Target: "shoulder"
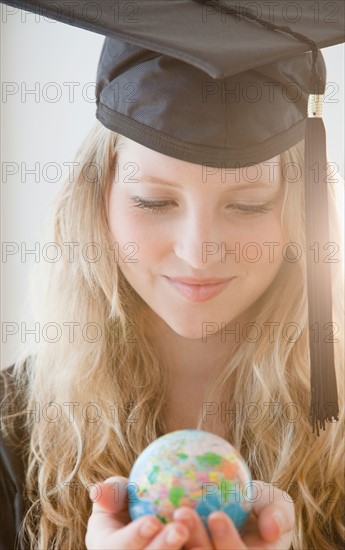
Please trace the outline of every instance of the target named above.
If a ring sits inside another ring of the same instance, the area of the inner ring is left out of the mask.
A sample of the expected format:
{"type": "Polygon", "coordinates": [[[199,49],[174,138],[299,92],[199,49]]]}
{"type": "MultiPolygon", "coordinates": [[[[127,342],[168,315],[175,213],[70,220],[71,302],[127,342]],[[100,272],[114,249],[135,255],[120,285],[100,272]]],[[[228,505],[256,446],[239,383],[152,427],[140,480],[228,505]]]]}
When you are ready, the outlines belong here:
{"type": "Polygon", "coordinates": [[[7,368],[0,371],[0,408],[2,429],[0,429],[0,480],[3,517],[0,532],[0,548],[14,548],[16,536],[28,505],[25,489],[25,458],[28,448],[28,440],[26,436],[23,421],[23,403],[21,399],[23,392],[19,391],[14,374],[14,364],[7,368]],[[8,417],[16,414],[13,423],[9,424],[8,431],[4,432],[3,427],[7,422],[8,417]]]}
{"type": "Polygon", "coordinates": [[[13,444],[20,443],[25,439],[24,421],[26,406],[25,407],[26,398],[27,376],[26,369],[26,362],[24,362],[20,383],[18,383],[14,368],[14,364],[0,371],[0,408],[2,425],[8,426],[10,418],[10,433],[5,432],[0,430],[3,440],[10,440],[13,444]]]}
{"type": "Polygon", "coordinates": [[[26,426],[26,417],[27,409],[26,405],[27,397],[27,367],[25,361],[21,374],[21,379],[19,384],[15,373],[14,364],[0,371],[0,404],[1,426],[0,431],[1,445],[10,448],[16,448],[16,456],[18,457],[22,454],[24,442],[28,440],[28,436],[26,426]]]}

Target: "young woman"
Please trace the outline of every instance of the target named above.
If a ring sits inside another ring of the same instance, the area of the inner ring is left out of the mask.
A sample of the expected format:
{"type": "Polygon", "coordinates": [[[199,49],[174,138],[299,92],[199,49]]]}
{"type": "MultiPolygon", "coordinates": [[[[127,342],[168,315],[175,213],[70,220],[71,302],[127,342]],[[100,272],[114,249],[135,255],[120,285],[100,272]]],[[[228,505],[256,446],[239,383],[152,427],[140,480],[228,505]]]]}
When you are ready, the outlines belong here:
{"type": "MultiPolygon", "coordinates": [[[[153,549],[317,549],[334,550],[342,547],[344,502],[342,428],[344,419],[343,342],[340,330],[334,343],[335,363],[339,394],[339,422],[330,422],[317,438],[311,431],[308,406],[310,401],[310,369],[306,258],[304,141],[285,128],[291,146],[285,146],[272,134],[269,147],[278,151],[255,162],[243,162],[237,167],[198,161],[193,150],[178,148],[172,132],[190,133],[187,143],[211,129],[220,102],[207,104],[193,95],[182,105],[178,94],[190,86],[167,86],[167,80],[195,78],[191,67],[173,67],[171,58],[144,53],[139,65],[136,49],[128,47],[128,62],[140,79],[151,62],[156,75],[141,82],[140,99],[131,107],[138,120],[126,126],[123,114],[110,114],[109,99],[117,97],[103,73],[99,80],[109,96],[103,95],[99,121],[79,150],[73,182],[66,182],[53,209],[47,241],[55,242],[62,254],[58,263],[40,264],[36,279],[36,316],[46,334],[36,350],[2,373],[4,414],[1,471],[5,497],[4,545],[23,535],[22,548],[153,549]],[[126,499],[126,481],[135,459],[148,444],[165,433],[182,428],[199,428],[222,436],[238,449],[248,465],[259,493],[249,521],[241,535],[223,513],[211,514],[209,537],[193,510],[179,508],[172,524],[165,526],[152,516],[130,521],[126,499]],[[172,133],[162,132],[162,143],[156,144],[157,127],[168,122],[172,133]],[[144,124],[151,147],[139,137],[144,124]],[[178,100],[171,116],[166,111],[174,97],[178,100]],[[107,128],[114,118],[123,133],[107,128]],[[153,125],[143,123],[141,107],[153,125]],[[204,112],[211,114],[203,127],[204,112]]],[[[227,118],[227,130],[235,143],[271,129],[270,112],[285,108],[289,125],[292,108],[286,101],[278,105],[257,103],[252,113],[250,101],[239,119],[227,118]],[[268,123],[258,123],[260,113],[268,123]],[[235,131],[238,123],[244,134],[235,131]]],[[[329,207],[332,242],[341,244],[338,212],[340,184],[329,182],[329,207]]],[[[332,287],[336,298],[342,295],[342,261],[332,264],[332,287]]],[[[341,326],[342,299],[334,299],[333,326],[341,326]]],[[[127,46],[121,44],[115,61],[122,65],[127,46]]],[[[114,60],[106,48],[103,52],[103,67],[114,60]]],[[[218,121],[214,150],[221,139],[218,121]]],[[[234,105],[234,116],[244,106],[234,105]]]]}
{"type": "MultiPolygon", "coordinates": [[[[42,310],[38,317],[42,326],[53,321],[65,329],[58,342],[42,341],[34,359],[15,365],[16,380],[21,384],[20,409],[37,412],[22,416],[30,434],[27,446],[25,485],[31,506],[23,527],[33,540],[36,533],[39,548],[78,548],[94,548],[212,548],[196,515],[191,513],[195,527],[181,531],[181,539],[169,545],[165,537],[171,528],[154,523],[160,533],[154,538],[138,534],[144,518],[130,523],[126,505],[113,498],[116,485],[123,497],[126,480],[113,475],[127,477],[135,458],[152,440],[174,429],[199,428],[221,435],[239,449],[261,489],[247,534],[240,540],[227,519],[228,533],[213,540],[214,548],[291,548],[336,548],[341,540],[342,467],[341,423],[330,424],[318,439],[312,434],[306,408],[309,392],[306,315],[305,267],[303,260],[297,261],[286,243],[303,243],[303,186],[283,177],[285,167],[293,162],[302,167],[303,143],[259,166],[261,187],[248,181],[252,175],[240,169],[222,184],[223,173],[213,173],[205,186],[202,179],[204,167],[165,156],[110,131],[98,123],[80,151],[78,173],[73,184],[65,184],[55,208],[52,237],[65,253],[42,279],[37,278],[42,310]],[[189,277],[226,279],[215,296],[175,280],[189,277]],[[222,248],[205,259],[203,243],[226,243],[222,248]],[[96,489],[93,513],[87,491],[92,484],[96,489]],[[77,242],[73,262],[64,243],[77,242]],[[281,517],[280,531],[274,524],[274,513],[281,517]],[[268,168],[276,168],[270,182],[268,168]],[[240,252],[226,256],[225,251],[236,250],[240,252]],[[253,251],[262,255],[255,263],[253,251]],[[100,486],[101,481],[110,478],[110,483],[100,486]],[[275,243],[274,254],[267,243],[275,243]]],[[[340,368],[343,347],[338,341],[336,365],[340,368]]],[[[337,302],[337,318],[341,322],[341,301],[337,302]]],[[[331,211],[336,214],[335,186],[331,211]]]]}

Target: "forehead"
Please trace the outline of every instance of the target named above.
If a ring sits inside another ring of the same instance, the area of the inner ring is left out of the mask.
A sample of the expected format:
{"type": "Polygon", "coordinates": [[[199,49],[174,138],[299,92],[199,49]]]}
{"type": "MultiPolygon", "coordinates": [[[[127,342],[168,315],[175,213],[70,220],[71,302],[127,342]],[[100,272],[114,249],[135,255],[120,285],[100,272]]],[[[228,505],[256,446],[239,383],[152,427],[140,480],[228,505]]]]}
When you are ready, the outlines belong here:
{"type": "Polygon", "coordinates": [[[137,178],[149,178],[154,181],[160,178],[173,181],[177,180],[187,184],[198,181],[213,183],[237,184],[242,182],[245,186],[262,182],[278,185],[282,182],[281,156],[278,155],[259,164],[233,168],[226,168],[224,163],[205,162],[204,164],[195,164],[168,156],[146,147],[124,136],[120,136],[116,146],[116,158],[119,168],[123,167],[130,163],[135,167],[137,178]]]}

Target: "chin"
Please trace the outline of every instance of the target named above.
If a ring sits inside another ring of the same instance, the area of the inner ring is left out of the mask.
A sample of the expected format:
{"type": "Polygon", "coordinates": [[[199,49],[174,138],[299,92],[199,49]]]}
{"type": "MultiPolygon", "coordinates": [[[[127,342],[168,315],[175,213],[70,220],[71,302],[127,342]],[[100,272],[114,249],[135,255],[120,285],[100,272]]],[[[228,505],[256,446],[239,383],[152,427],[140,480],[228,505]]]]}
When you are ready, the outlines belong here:
{"type": "Polygon", "coordinates": [[[192,340],[201,340],[203,337],[202,328],[197,331],[189,329],[182,330],[176,330],[172,329],[175,333],[184,338],[192,340]]]}
{"type": "MultiPolygon", "coordinates": [[[[166,323],[173,332],[184,338],[192,340],[200,340],[203,338],[206,340],[207,335],[205,330],[205,326],[200,322],[194,322],[182,323],[170,322],[167,320],[165,320],[166,323]]],[[[219,327],[217,332],[221,329],[221,324],[214,324],[219,327]]],[[[212,332],[212,334],[216,334],[216,332],[212,332]]]]}

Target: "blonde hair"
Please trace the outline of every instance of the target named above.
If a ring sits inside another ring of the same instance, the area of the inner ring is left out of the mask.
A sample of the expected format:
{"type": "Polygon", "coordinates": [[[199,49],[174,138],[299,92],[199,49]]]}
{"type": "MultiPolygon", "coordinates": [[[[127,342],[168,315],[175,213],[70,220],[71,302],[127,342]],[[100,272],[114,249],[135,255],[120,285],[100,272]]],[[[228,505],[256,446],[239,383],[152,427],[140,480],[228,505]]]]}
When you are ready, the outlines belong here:
{"type": "MultiPolygon", "coordinates": [[[[27,429],[26,488],[31,505],[23,523],[22,534],[27,548],[84,548],[87,521],[92,509],[87,487],[114,475],[128,476],[133,461],[149,443],[167,431],[161,414],[168,390],[168,382],[145,330],[146,305],[118,270],[116,254],[108,226],[106,200],[115,173],[118,136],[97,123],[77,154],[78,164],[73,183],[66,182],[51,213],[51,239],[64,251],[59,262],[39,265],[39,273],[34,274],[37,318],[46,329],[45,336],[36,348],[16,362],[14,371],[21,410],[9,418],[3,433],[10,436],[10,421],[20,415],[27,429]],[[58,337],[48,336],[50,328],[58,332],[58,337]],[[36,416],[24,412],[36,410],[36,416]]],[[[221,374],[208,390],[205,402],[226,404],[227,410],[242,410],[226,420],[217,413],[210,421],[223,424],[228,439],[241,453],[248,464],[254,478],[269,482],[290,494],[295,503],[296,523],[293,539],[293,548],[320,548],[334,550],[334,540],[344,538],[340,504],[344,494],[342,474],[343,447],[342,430],[344,419],[344,383],[341,364],[344,346],[341,333],[335,351],[341,415],[339,423],[330,423],[319,438],[312,434],[308,416],[310,389],[305,262],[304,253],[300,261],[285,262],[270,287],[251,308],[261,332],[259,339],[241,335],[221,374]],[[298,338],[287,338],[286,325],[299,327],[298,338]],[[255,412],[254,420],[248,405],[255,412]]],[[[299,243],[305,253],[303,224],[304,198],[302,182],[286,181],[282,222],[291,242],[299,243]]],[[[303,167],[303,142],[281,155],[283,166],[291,162],[303,167]]],[[[336,265],[333,274],[336,296],[339,296],[342,274],[336,265]]],[[[335,299],[334,320],[340,324],[342,299],[335,299]]],[[[336,209],[337,186],[332,186],[330,206],[332,217],[336,209]]],[[[203,429],[205,412],[201,410],[197,428],[203,429]]],[[[335,235],[339,235],[339,228],[334,226],[335,235]]]]}

